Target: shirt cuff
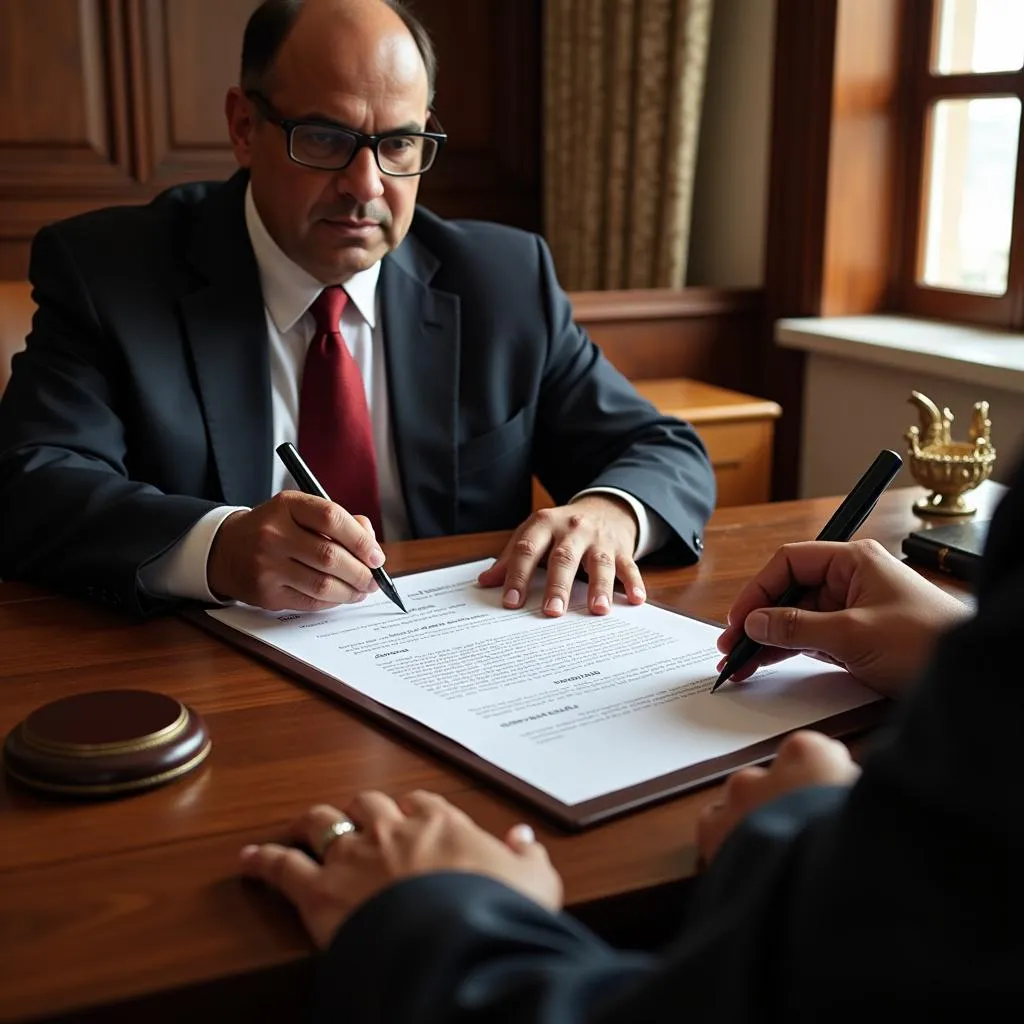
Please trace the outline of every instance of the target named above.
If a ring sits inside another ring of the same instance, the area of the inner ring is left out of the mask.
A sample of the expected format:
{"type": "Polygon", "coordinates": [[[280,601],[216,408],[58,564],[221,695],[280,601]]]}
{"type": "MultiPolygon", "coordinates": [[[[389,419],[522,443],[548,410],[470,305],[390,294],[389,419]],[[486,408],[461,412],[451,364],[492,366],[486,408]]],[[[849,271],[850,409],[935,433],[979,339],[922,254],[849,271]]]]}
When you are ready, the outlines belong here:
{"type": "Polygon", "coordinates": [[[207,564],[213,541],[220,527],[227,517],[238,511],[249,511],[249,507],[221,506],[207,513],[171,548],[139,570],[139,580],[142,587],[153,596],[189,599],[215,604],[226,604],[209,590],[207,578],[207,564]]]}
{"type": "Polygon", "coordinates": [[[607,494],[612,495],[626,502],[634,512],[638,525],[637,540],[633,558],[638,561],[647,555],[662,548],[671,538],[672,531],[670,526],[656,513],[634,496],[617,488],[609,487],[595,487],[579,492],[570,499],[570,504],[588,494],[607,494]]]}

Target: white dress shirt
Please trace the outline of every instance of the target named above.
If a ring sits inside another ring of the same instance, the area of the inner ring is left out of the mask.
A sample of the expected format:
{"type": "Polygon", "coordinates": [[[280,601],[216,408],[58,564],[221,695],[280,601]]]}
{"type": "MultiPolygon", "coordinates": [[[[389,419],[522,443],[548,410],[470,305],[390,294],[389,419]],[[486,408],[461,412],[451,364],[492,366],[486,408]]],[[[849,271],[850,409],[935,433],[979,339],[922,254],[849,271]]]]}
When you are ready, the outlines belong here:
{"type": "MultiPolygon", "coordinates": [[[[267,231],[248,188],[245,199],[245,222],[259,270],[269,341],[273,441],[274,447],[297,438],[300,384],[306,353],[316,328],[310,309],[324,285],[285,255],[267,231]]],[[[343,285],[349,298],[342,315],[341,332],[362,375],[372,423],[381,505],[383,540],[404,540],[411,536],[391,432],[386,361],[377,287],[381,266],[380,262],[354,276],[343,285]]],[[[152,594],[218,602],[207,585],[207,561],[214,537],[223,521],[240,507],[223,505],[205,514],[175,546],[140,570],[142,586],[152,594]]],[[[632,495],[615,488],[595,488],[578,493],[573,500],[589,493],[609,493],[624,499],[634,511],[639,525],[635,558],[639,558],[663,545],[670,534],[667,524],[632,495]]],[[[273,460],[272,493],[295,488],[294,482],[276,455],[273,460]]]]}

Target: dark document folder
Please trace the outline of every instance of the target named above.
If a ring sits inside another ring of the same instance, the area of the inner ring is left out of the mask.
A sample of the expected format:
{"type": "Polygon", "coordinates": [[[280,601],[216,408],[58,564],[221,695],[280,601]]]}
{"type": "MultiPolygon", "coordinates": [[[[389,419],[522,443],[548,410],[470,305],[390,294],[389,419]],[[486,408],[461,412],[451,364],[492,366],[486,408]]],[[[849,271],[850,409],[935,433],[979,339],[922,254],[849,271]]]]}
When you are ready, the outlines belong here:
{"type": "Polygon", "coordinates": [[[926,568],[938,570],[963,580],[974,581],[979,566],[989,526],[988,520],[945,525],[911,533],[902,543],[902,550],[909,561],[926,568]]]}

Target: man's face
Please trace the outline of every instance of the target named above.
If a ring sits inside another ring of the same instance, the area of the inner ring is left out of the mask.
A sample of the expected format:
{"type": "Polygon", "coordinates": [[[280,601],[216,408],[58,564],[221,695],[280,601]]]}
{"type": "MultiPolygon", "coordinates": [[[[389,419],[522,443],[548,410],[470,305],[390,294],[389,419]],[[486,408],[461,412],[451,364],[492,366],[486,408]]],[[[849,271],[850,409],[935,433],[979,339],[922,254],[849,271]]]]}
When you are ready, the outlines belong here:
{"type": "MultiPolygon", "coordinates": [[[[285,254],[325,284],[340,283],[377,262],[405,238],[414,212],[420,177],[399,178],[382,174],[369,147],[359,150],[348,167],[340,171],[325,171],[299,165],[289,158],[284,129],[256,115],[252,104],[236,89],[228,95],[227,112],[238,163],[250,169],[253,198],[265,226],[285,254]]],[[[428,89],[425,69],[414,41],[401,24],[353,25],[336,18],[319,21],[303,13],[285,41],[274,64],[266,96],[280,118],[327,121],[371,135],[399,129],[410,131],[424,130],[428,113],[428,89]]]]}

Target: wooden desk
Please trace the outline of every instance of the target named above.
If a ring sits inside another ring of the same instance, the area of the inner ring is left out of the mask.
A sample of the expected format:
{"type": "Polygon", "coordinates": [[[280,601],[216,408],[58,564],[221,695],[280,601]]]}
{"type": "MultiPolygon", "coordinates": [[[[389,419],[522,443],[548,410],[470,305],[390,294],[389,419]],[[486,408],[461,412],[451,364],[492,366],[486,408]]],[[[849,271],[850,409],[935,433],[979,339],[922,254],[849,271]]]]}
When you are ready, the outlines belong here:
{"type": "MultiPolygon", "coordinates": [[[[0,732],[5,734],[38,704],[86,689],[142,686],[167,692],[197,708],[208,720],[214,751],[198,773],[163,789],[114,802],[80,806],[41,801],[3,780],[0,789],[0,1020],[48,1019],[116,1021],[299,1020],[308,994],[310,947],[290,909],[278,897],[238,879],[236,853],[246,843],[278,837],[295,813],[318,798],[342,805],[359,789],[373,787],[397,793],[420,787],[441,792],[495,832],[521,819],[531,820],[565,878],[568,907],[598,924],[606,907],[650,936],[657,910],[672,918],[671,897],[694,871],[694,824],[711,791],[694,793],[573,837],[559,833],[471,778],[389,736],[326,698],[303,688],[175,618],[129,626],[105,610],[15,584],[0,584],[0,732]]],[[[706,531],[704,558],[698,567],[647,573],[650,595],[687,612],[721,621],[735,595],[780,543],[813,536],[837,505],[834,498],[719,510],[706,531]]],[[[388,546],[392,572],[496,553],[505,535],[491,534],[388,546]]],[[[898,552],[901,538],[919,523],[909,509],[917,489],[886,494],[864,530],[898,552]]],[[[981,502],[991,504],[998,489],[985,484],[981,502]]]]}

